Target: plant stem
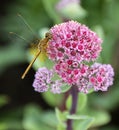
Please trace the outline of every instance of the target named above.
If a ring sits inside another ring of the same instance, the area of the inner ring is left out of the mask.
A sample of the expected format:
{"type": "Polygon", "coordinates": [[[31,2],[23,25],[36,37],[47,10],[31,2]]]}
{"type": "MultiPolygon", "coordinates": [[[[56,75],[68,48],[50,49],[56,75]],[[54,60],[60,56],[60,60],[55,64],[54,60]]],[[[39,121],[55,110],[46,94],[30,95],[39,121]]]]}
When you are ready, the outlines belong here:
{"type": "MultiPolygon", "coordinates": [[[[72,85],[70,92],[70,93],[72,96],[72,105],[70,111],[70,115],[77,113],[76,112],[77,105],[78,93],[78,87],[76,85],[72,85]]],[[[68,119],[67,122],[67,130],[73,130],[73,126],[71,125],[73,125],[73,121],[70,119],[68,119]]]]}

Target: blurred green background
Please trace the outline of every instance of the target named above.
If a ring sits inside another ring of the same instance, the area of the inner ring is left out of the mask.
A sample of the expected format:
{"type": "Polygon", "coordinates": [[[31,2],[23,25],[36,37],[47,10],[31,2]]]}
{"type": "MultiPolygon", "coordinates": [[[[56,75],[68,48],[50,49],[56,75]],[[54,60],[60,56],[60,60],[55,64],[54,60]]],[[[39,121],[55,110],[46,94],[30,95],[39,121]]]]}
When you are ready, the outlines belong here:
{"type": "Polygon", "coordinates": [[[29,57],[27,54],[28,50],[28,46],[37,38],[42,38],[44,30],[46,30],[54,25],[70,19],[75,20],[90,27],[90,28],[98,33],[103,39],[103,49],[100,58],[98,59],[100,63],[111,64],[114,68],[115,72],[115,76],[114,85],[110,87],[108,92],[102,92],[92,93],[87,96],[87,104],[86,108],[93,114],[99,111],[97,119],[101,119],[89,130],[119,130],[119,69],[119,16],[119,0],[82,0],[77,3],[78,0],[71,3],[70,0],[63,5],[63,8],[57,6],[60,0],[36,0],[32,1],[28,0],[1,0],[0,3],[0,130],[51,130],[55,130],[57,122],[54,112],[54,107],[56,106],[60,107],[61,111],[65,109],[65,103],[61,100],[65,99],[66,94],[55,95],[48,93],[40,94],[34,91],[32,86],[35,70],[32,68],[27,76],[24,80],[21,80],[21,76],[29,62],[29,57]],[[30,30],[28,26],[23,22],[25,21],[16,14],[21,14],[31,27],[33,31],[30,30]],[[15,35],[10,34],[9,32],[15,32],[20,36],[25,38],[25,40],[19,38],[15,35]]]}

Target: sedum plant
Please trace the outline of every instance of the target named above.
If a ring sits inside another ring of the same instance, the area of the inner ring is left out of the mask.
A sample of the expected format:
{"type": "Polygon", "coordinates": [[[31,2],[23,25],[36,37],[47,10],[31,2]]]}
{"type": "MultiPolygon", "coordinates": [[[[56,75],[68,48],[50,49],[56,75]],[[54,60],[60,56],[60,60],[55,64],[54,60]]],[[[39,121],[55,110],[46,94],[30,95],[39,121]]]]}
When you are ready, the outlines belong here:
{"type": "MultiPolygon", "coordinates": [[[[55,94],[59,94],[63,92],[68,92],[66,103],[71,94],[71,99],[69,104],[71,104],[69,109],[66,110],[64,116],[65,117],[62,121],[62,123],[59,123],[58,130],[66,129],[67,130],[73,130],[73,119],[86,119],[87,121],[87,127],[91,126],[89,125],[93,120],[93,118],[88,116],[89,115],[81,115],[77,116],[76,110],[78,105],[77,104],[78,97],[79,93],[82,93],[87,94],[94,91],[107,91],[109,87],[113,84],[114,71],[110,64],[105,64],[97,63],[96,60],[98,58],[102,48],[101,46],[102,42],[101,38],[94,32],[89,29],[88,27],[77,22],[72,20],[53,26],[49,31],[49,32],[52,36],[52,37],[49,41],[45,50],[47,57],[46,59],[53,63],[50,69],[44,65],[44,66],[39,68],[35,75],[35,78],[33,84],[34,90],[38,92],[45,92],[49,90],[53,93],[55,94]]],[[[60,115],[65,112],[60,112],[57,108],[55,112],[59,115],[60,115]]],[[[58,116],[58,119],[61,121],[62,116],[58,116]]],[[[82,130],[86,129],[84,124],[82,130]]]]}

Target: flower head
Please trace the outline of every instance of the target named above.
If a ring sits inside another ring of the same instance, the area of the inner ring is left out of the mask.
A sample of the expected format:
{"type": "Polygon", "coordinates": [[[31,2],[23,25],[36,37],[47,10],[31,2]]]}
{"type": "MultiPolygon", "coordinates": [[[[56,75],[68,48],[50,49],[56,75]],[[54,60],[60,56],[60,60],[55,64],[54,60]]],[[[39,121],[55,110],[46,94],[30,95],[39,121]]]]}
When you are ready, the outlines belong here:
{"type": "Polygon", "coordinates": [[[112,85],[113,84],[114,72],[113,67],[112,69],[111,65],[107,64],[108,65],[104,64],[96,63],[91,66],[91,70],[89,80],[90,82],[93,86],[95,91],[101,90],[102,91],[107,91],[108,87],[112,85]]]}
{"type": "Polygon", "coordinates": [[[44,92],[48,91],[49,88],[51,91],[52,92],[55,94],[56,93],[60,93],[61,91],[61,87],[63,83],[62,80],[58,80],[54,81],[52,80],[53,76],[53,71],[51,70],[46,69],[48,68],[42,67],[44,68],[39,68],[35,75],[35,80],[34,78],[33,86],[35,90],[35,91],[40,92],[44,92]]]}
{"type": "Polygon", "coordinates": [[[82,66],[82,62],[86,62],[93,61],[98,57],[101,50],[101,44],[102,40],[97,36],[97,34],[92,31],[87,27],[86,26],[74,21],[71,21],[56,25],[50,29],[51,35],[52,33],[52,38],[49,43],[48,46],[47,50],[49,58],[55,62],[54,68],[55,70],[62,79],[67,83],[71,85],[77,83],[77,81],[82,75],[86,73],[87,72],[85,72],[87,68],[84,64],[82,66]]]}
{"type": "Polygon", "coordinates": [[[73,21],[68,21],[70,22],[61,23],[63,24],[56,25],[50,29],[50,31],[53,37],[50,41],[48,45],[48,52],[50,59],[54,60],[55,61],[65,61],[70,59],[71,60],[75,61],[79,63],[83,61],[88,61],[86,62],[93,61],[98,57],[101,50],[101,45],[102,41],[97,35],[97,34],[92,31],[87,27],[85,25],[81,25],[80,23],[73,21]]]}
{"type": "Polygon", "coordinates": [[[35,91],[42,92],[44,92],[48,90],[49,86],[50,82],[51,84],[51,79],[53,75],[52,71],[50,71],[44,67],[45,68],[39,68],[35,75],[35,79],[33,83],[33,88],[34,86],[35,91]]]}
{"type": "Polygon", "coordinates": [[[36,91],[41,92],[46,92],[49,88],[51,92],[56,93],[61,93],[62,91],[62,86],[67,83],[68,85],[72,86],[74,85],[78,87],[79,92],[88,93],[91,88],[95,91],[101,90],[102,91],[107,91],[109,86],[111,86],[113,83],[114,72],[112,67],[109,65],[97,63],[92,64],[94,65],[89,65],[88,62],[93,61],[95,61],[98,57],[100,53],[102,40],[97,36],[97,34],[92,31],[87,27],[86,26],[74,21],[70,21],[57,25],[56,25],[50,29],[50,32],[52,36],[52,38],[49,42],[47,47],[47,51],[48,57],[50,60],[54,62],[54,64],[52,70],[48,70],[47,68],[41,68],[36,72],[35,79],[33,85],[36,91]],[[59,75],[58,80],[53,80],[54,73],[55,74],[59,75]]]}
{"type": "Polygon", "coordinates": [[[110,66],[112,65],[107,64],[107,65],[105,64],[95,63],[90,67],[88,69],[86,75],[81,77],[78,81],[77,86],[79,86],[78,88],[80,92],[88,93],[90,89],[93,89],[95,91],[99,91],[99,90],[103,91],[107,91],[110,85],[111,86],[113,84],[114,76],[114,71],[112,67],[110,66]]]}

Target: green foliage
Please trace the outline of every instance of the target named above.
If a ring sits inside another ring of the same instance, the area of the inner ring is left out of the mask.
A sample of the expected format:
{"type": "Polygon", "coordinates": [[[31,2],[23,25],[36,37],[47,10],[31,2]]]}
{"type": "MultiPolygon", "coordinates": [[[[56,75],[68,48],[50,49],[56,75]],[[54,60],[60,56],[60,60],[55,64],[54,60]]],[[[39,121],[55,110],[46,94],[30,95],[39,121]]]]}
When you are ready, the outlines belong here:
{"type": "Polygon", "coordinates": [[[60,94],[54,94],[48,91],[42,94],[42,95],[45,100],[49,105],[54,106],[54,107],[59,105],[60,104],[61,104],[63,97],[63,95],[62,94],[58,95],[60,94]]]}
{"type": "Polygon", "coordinates": [[[65,130],[66,126],[65,121],[66,121],[66,117],[68,113],[68,111],[61,112],[58,108],[55,109],[57,120],[58,118],[58,123],[57,130],[65,130]]]}
{"type": "Polygon", "coordinates": [[[41,130],[39,129],[43,130],[41,129],[49,130],[53,130],[57,129],[55,128],[57,124],[57,120],[55,115],[52,111],[48,111],[44,113],[43,111],[39,109],[39,107],[32,105],[30,105],[26,107],[24,113],[23,126],[25,130],[31,130],[29,129],[34,130],[41,130]]]}
{"type": "Polygon", "coordinates": [[[55,108],[57,118],[60,123],[64,122],[65,120],[66,122],[66,118],[68,114],[68,111],[61,112],[57,107],[56,110],[55,108]]]}
{"type": "Polygon", "coordinates": [[[0,95],[0,107],[4,106],[5,105],[9,102],[9,98],[5,95],[0,95]]]}
{"type": "Polygon", "coordinates": [[[87,102],[87,95],[83,93],[79,93],[78,98],[78,103],[77,110],[78,112],[83,110],[86,106],[87,102]]]}
{"type": "Polygon", "coordinates": [[[13,110],[8,110],[8,111],[4,113],[4,111],[2,111],[0,118],[0,130],[10,130],[15,129],[16,130],[23,129],[23,126],[21,121],[21,117],[22,109],[20,108],[21,109],[18,108],[13,110]]]}
{"type": "Polygon", "coordinates": [[[56,130],[64,130],[66,128],[66,124],[63,123],[66,122],[67,119],[70,119],[74,121],[74,129],[79,130],[77,129],[81,130],[79,129],[83,130],[87,130],[91,125],[94,121],[94,118],[92,117],[90,117],[86,115],[70,115],[69,116],[68,111],[62,112],[58,109],[56,107],[56,114],[59,124],[58,125],[58,129],[56,130]]]}
{"type": "Polygon", "coordinates": [[[72,102],[72,97],[73,96],[69,95],[66,101],[66,107],[69,111],[70,110],[72,102]]]}
{"type": "Polygon", "coordinates": [[[90,117],[86,115],[68,115],[67,118],[69,119],[76,120],[74,126],[75,130],[87,130],[89,127],[90,129],[90,127],[94,121],[95,119],[92,117],[90,117]]]}
{"type": "Polygon", "coordinates": [[[87,130],[91,125],[94,120],[94,118],[88,117],[88,118],[83,120],[79,122],[76,128],[76,130],[87,130]]]}
{"type": "Polygon", "coordinates": [[[51,18],[54,22],[56,24],[61,23],[62,22],[61,18],[57,13],[55,10],[55,4],[56,4],[58,0],[49,0],[51,1],[47,0],[42,0],[42,2],[47,13],[50,19],[51,18]]]}

